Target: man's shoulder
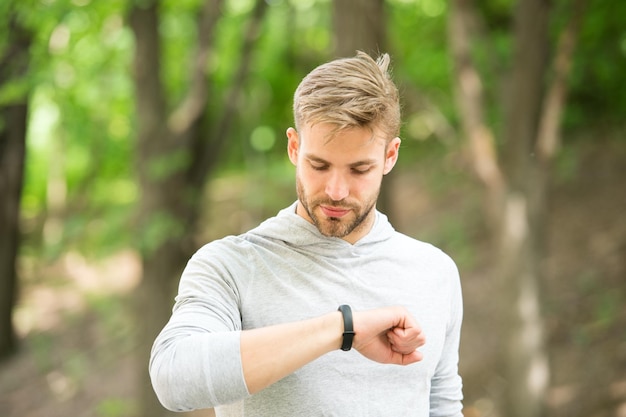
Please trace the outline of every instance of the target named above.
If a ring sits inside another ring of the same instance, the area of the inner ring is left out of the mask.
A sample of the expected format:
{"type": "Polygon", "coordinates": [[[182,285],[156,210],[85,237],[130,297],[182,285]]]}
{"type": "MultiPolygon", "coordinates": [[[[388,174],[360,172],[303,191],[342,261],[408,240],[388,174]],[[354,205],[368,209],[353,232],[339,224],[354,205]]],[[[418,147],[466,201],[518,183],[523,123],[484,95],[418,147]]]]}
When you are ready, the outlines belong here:
{"type": "Polygon", "coordinates": [[[415,257],[421,257],[445,263],[455,264],[450,255],[441,248],[432,243],[395,231],[391,240],[393,244],[394,251],[398,251],[404,254],[415,257]]]}
{"type": "Polygon", "coordinates": [[[409,248],[413,250],[420,250],[438,252],[443,251],[432,243],[420,239],[403,233],[395,230],[392,236],[392,240],[393,244],[409,248]]]}
{"type": "MultiPolygon", "coordinates": [[[[268,246],[270,242],[276,241],[281,242],[280,236],[274,236],[258,232],[262,229],[260,225],[238,235],[228,235],[208,242],[199,248],[194,256],[202,256],[219,253],[222,254],[231,254],[240,256],[246,253],[254,252],[260,248],[268,246]]],[[[262,226],[267,230],[267,224],[275,222],[272,217],[264,222],[262,226]]]]}
{"type": "Polygon", "coordinates": [[[240,254],[250,248],[252,244],[245,238],[245,234],[239,235],[230,235],[207,242],[198,249],[193,256],[195,258],[201,258],[209,256],[222,255],[228,255],[229,253],[240,254]]]}

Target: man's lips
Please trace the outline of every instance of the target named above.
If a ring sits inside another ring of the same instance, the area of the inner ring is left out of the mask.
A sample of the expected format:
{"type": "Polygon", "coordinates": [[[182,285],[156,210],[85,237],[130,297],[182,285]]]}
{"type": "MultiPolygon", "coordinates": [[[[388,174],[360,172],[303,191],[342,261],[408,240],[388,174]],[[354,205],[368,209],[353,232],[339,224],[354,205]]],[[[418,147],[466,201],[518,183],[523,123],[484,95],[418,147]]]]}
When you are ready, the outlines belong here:
{"type": "Polygon", "coordinates": [[[326,216],[331,217],[338,218],[342,217],[347,214],[350,210],[351,209],[346,209],[337,207],[329,206],[320,206],[321,209],[326,216]]]}

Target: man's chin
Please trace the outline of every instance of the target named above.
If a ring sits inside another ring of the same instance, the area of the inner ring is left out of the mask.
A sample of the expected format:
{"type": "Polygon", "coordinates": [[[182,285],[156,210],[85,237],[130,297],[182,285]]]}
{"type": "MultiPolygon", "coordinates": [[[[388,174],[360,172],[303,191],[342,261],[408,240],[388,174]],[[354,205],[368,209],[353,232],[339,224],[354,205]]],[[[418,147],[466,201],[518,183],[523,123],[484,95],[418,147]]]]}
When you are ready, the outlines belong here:
{"type": "Polygon", "coordinates": [[[320,220],[318,218],[317,226],[320,233],[327,237],[331,237],[342,238],[350,234],[351,230],[345,225],[341,223],[343,223],[342,219],[336,218],[328,218],[320,220]]]}

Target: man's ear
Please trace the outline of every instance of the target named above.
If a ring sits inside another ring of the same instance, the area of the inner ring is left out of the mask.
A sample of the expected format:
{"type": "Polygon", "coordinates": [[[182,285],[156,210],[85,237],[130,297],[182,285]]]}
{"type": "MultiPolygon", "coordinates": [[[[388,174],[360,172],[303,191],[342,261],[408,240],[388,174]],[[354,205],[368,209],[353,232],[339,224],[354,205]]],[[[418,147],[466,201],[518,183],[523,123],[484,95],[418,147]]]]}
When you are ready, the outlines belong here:
{"type": "Polygon", "coordinates": [[[399,155],[399,149],[401,140],[398,136],[391,141],[387,145],[385,157],[384,167],[383,174],[386,175],[392,170],[396,163],[399,155]]]}
{"type": "Polygon", "coordinates": [[[293,128],[291,127],[287,129],[286,133],[288,140],[288,145],[287,149],[289,158],[293,165],[297,165],[299,146],[299,137],[298,132],[293,128]]]}

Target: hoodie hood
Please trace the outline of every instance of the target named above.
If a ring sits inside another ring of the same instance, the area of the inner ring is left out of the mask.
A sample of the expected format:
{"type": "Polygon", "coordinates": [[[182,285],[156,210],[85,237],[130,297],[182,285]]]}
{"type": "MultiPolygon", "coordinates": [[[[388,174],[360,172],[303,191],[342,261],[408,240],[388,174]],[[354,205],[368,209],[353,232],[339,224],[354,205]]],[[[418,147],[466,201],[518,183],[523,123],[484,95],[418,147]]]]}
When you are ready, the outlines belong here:
{"type": "Polygon", "coordinates": [[[362,255],[374,250],[376,244],[390,239],[395,232],[387,217],[378,211],[375,212],[375,220],[370,232],[354,244],[348,242],[340,238],[323,236],[315,226],[296,213],[297,201],[282,210],[274,217],[267,219],[257,227],[245,234],[253,238],[267,239],[280,241],[299,250],[313,252],[318,255],[326,255],[334,257],[343,252],[348,252],[354,255],[362,255]]]}

